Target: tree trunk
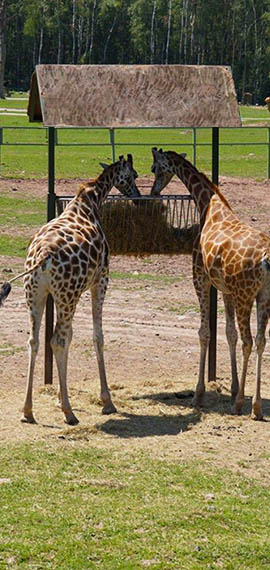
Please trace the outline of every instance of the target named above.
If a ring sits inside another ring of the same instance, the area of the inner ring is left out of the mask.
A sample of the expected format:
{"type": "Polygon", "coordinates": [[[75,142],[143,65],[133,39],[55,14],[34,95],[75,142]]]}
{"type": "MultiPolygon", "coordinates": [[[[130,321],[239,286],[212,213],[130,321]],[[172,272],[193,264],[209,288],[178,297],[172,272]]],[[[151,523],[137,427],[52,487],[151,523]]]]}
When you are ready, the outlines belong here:
{"type": "Polygon", "coordinates": [[[61,63],[62,43],[62,31],[61,26],[60,7],[58,2],[57,4],[57,40],[58,38],[57,45],[57,64],[59,64],[61,63]]]}
{"type": "Polygon", "coordinates": [[[90,38],[89,57],[89,64],[91,64],[92,55],[94,36],[94,32],[95,16],[95,12],[97,1],[98,0],[94,0],[92,12],[91,23],[90,38]]]}
{"type": "Polygon", "coordinates": [[[40,35],[39,45],[38,60],[38,64],[42,63],[41,62],[41,60],[43,45],[43,40],[44,30],[43,23],[41,24],[40,35]]]}
{"type": "Polygon", "coordinates": [[[242,79],[242,101],[243,103],[245,99],[246,83],[247,63],[247,13],[247,5],[246,0],[245,1],[245,6],[244,25],[244,61],[242,79]]]}
{"type": "Polygon", "coordinates": [[[75,64],[76,62],[76,0],[73,0],[72,7],[72,63],[75,64]]]}
{"type": "Polygon", "coordinates": [[[153,1],[153,6],[151,24],[151,44],[150,48],[151,52],[150,63],[152,64],[154,63],[155,51],[155,26],[156,6],[156,0],[153,1]]]}
{"type": "Polygon", "coordinates": [[[116,23],[117,18],[117,14],[115,14],[114,17],[113,21],[108,34],[107,37],[104,48],[103,62],[104,64],[106,63],[108,46],[116,23]]]}
{"type": "Polygon", "coordinates": [[[168,64],[169,45],[170,40],[171,26],[172,4],[172,0],[169,0],[168,5],[168,18],[167,37],[166,45],[165,58],[165,64],[168,64]]]}
{"type": "Polygon", "coordinates": [[[7,0],[0,0],[0,98],[5,98],[5,91],[4,78],[5,72],[6,50],[6,16],[7,0]]]}

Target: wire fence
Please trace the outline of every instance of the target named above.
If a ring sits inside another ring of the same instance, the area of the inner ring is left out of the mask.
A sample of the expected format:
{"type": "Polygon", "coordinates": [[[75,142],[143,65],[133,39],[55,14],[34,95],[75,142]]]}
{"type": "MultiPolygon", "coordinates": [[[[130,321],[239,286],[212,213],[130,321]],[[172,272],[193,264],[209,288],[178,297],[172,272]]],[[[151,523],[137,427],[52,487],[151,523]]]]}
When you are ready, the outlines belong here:
{"type": "MultiPolygon", "coordinates": [[[[171,148],[184,147],[191,150],[193,165],[197,163],[199,148],[211,148],[212,144],[211,139],[203,132],[212,130],[205,128],[166,128],[162,129],[158,127],[155,129],[146,127],[136,128],[93,128],[87,127],[83,128],[57,127],[55,131],[55,144],[56,148],[66,149],[106,147],[110,150],[112,162],[116,160],[117,154],[123,152],[123,148],[150,147],[155,146],[161,132],[166,130],[166,137],[169,132],[173,133],[169,140],[162,140],[161,146],[171,148]],[[134,140],[129,138],[132,130],[137,131],[134,140]],[[125,133],[129,132],[128,139],[125,133]],[[155,136],[154,141],[150,136],[155,136]]],[[[3,154],[4,149],[19,147],[29,147],[29,151],[35,147],[45,147],[47,153],[48,139],[48,128],[44,127],[5,126],[0,128],[0,173],[5,174],[2,167],[8,168],[8,176],[12,175],[12,164],[8,167],[8,159],[3,154]]],[[[270,179],[270,126],[255,126],[240,128],[224,127],[219,129],[222,136],[219,140],[219,148],[234,147],[248,147],[257,148],[262,146],[265,150],[265,176],[270,179]],[[259,130],[262,135],[259,140],[253,134],[259,130]]]]}

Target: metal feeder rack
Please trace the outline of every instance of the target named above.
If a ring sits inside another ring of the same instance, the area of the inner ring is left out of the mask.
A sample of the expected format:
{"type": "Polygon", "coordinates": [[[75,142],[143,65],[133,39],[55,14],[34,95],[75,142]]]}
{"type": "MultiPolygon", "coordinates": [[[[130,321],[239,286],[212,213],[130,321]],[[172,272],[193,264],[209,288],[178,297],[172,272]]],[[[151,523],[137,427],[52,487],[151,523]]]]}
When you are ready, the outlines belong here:
{"type": "MultiPolygon", "coordinates": [[[[192,253],[193,242],[198,231],[199,215],[192,198],[188,195],[165,195],[158,197],[142,196],[133,200],[122,195],[110,194],[101,208],[101,218],[104,231],[110,247],[111,255],[134,255],[188,253],[192,253]]],[[[56,211],[59,216],[74,196],[56,196],[56,211]]]]}

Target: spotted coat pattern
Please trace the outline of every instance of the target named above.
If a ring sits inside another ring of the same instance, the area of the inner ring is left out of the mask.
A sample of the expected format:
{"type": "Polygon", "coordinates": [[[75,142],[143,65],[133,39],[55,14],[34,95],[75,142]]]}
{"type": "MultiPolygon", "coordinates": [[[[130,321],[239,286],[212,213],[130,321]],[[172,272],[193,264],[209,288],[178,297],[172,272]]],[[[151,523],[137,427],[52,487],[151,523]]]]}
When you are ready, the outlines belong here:
{"type": "Polygon", "coordinates": [[[67,363],[69,346],[72,338],[72,321],[78,300],[83,292],[90,288],[92,301],[93,329],[93,340],[98,362],[101,387],[101,399],[103,403],[103,413],[111,413],[115,411],[107,384],[103,353],[102,308],[108,282],[109,260],[109,248],[101,224],[99,211],[102,203],[114,185],[125,195],[134,198],[141,196],[134,180],[137,174],[133,168],[132,156],[128,154],[128,161],[122,157],[115,163],[107,167],[96,180],[81,187],[74,198],[59,217],[44,225],[36,234],[30,243],[25,264],[26,273],[24,280],[26,299],[29,311],[31,329],[29,343],[29,361],[26,396],[23,411],[22,421],[33,423],[35,421],[32,410],[32,394],[34,367],[39,345],[39,333],[42,316],[48,294],[52,295],[56,309],[56,323],[51,343],[58,369],[60,388],[59,399],[68,424],[79,423],[71,408],[67,388],[67,363]]]}
{"type": "Polygon", "coordinates": [[[172,151],[163,152],[154,148],[152,170],[155,174],[155,180],[151,191],[152,195],[158,195],[174,175],[178,176],[186,186],[194,200],[200,215],[200,230],[193,251],[193,281],[200,305],[201,315],[201,324],[199,332],[200,344],[200,357],[199,376],[194,399],[194,406],[201,403],[205,390],[205,361],[210,338],[209,320],[210,302],[210,286],[212,285],[222,292],[225,306],[226,318],[226,333],[231,356],[232,382],[232,412],[240,414],[242,409],[248,361],[252,348],[252,339],[250,327],[251,310],[255,299],[257,307],[257,332],[255,342],[257,355],[256,378],[256,388],[252,404],[254,419],[262,419],[261,396],[260,390],[262,357],[265,346],[265,332],[270,312],[270,239],[268,235],[249,226],[238,218],[219,189],[204,174],[199,172],[184,156],[172,151]],[[242,364],[240,384],[238,378],[236,359],[237,332],[235,324],[235,313],[237,318],[242,344],[242,364]]]}

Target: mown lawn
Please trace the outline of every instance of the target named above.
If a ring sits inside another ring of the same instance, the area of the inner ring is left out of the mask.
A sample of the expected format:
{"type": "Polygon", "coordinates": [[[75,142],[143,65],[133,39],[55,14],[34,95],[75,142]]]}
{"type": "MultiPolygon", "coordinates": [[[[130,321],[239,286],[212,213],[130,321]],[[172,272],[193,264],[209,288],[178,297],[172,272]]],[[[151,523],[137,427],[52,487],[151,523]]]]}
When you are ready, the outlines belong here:
{"type": "Polygon", "coordinates": [[[10,197],[5,192],[0,195],[0,225],[1,229],[0,236],[0,251],[2,255],[25,258],[27,247],[30,239],[36,229],[46,223],[46,204],[44,200],[38,199],[31,197],[31,199],[26,196],[14,196],[10,197]]]}
{"type": "Polygon", "coordinates": [[[270,491],[256,483],[225,471],[212,473],[204,464],[162,461],[141,453],[120,454],[111,448],[109,459],[107,452],[89,447],[58,443],[53,445],[37,444],[1,447],[0,486],[0,567],[13,569],[48,568],[60,570],[101,568],[106,570],[151,568],[156,570],[225,568],[229,570],[269,568],[270,562],[270,491]]]}

